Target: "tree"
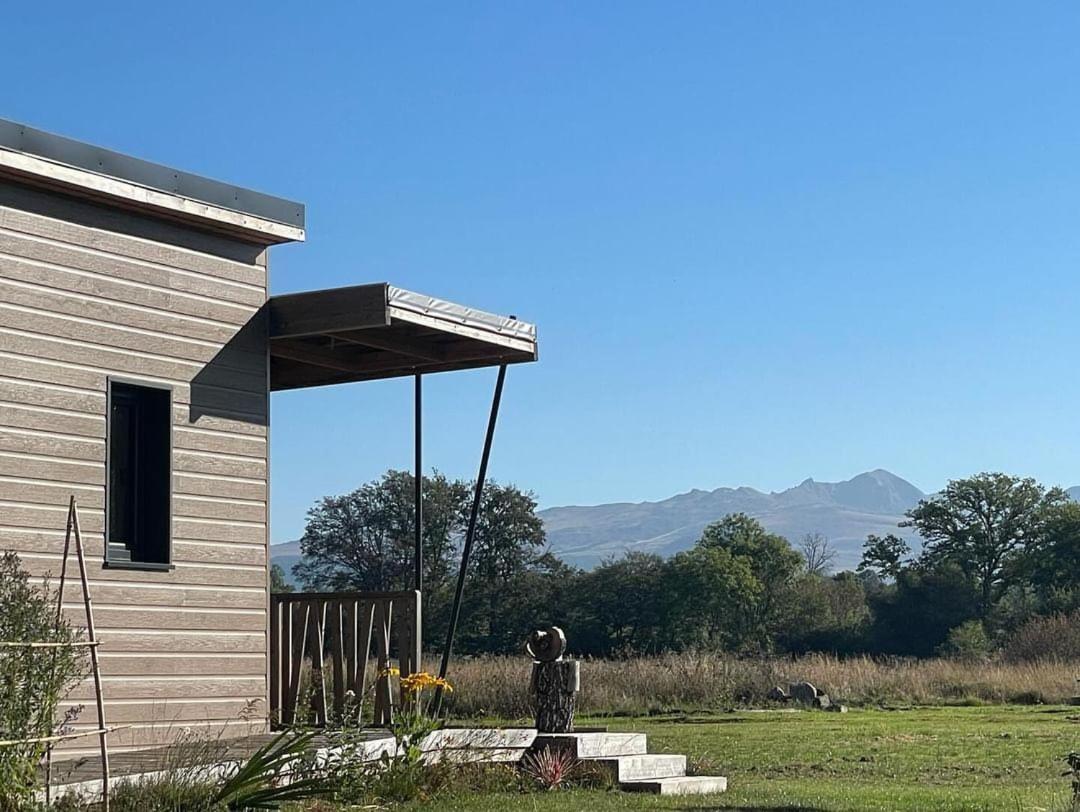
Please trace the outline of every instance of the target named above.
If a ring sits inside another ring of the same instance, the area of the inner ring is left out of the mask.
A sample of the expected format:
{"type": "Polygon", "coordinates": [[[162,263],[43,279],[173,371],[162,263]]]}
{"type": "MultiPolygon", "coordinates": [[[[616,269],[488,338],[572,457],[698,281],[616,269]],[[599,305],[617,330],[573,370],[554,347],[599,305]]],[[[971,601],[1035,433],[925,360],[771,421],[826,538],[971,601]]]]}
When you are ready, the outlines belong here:
{"type": "MultiPolygon", "coordinates": [[[[487,482],[484,487],[469,564],[462,614],[461,636],[466,650],[471,646],[475,649],[505,653],[520,650],[521,642],[530,630],[550,616],[551,608],[540,602],[551,599],[551,590],[557,588],[555,581],[566,567],[553,556],[544,554],[546,540],[542,520],[535,514],[536,502],[534,495],[513,486],[487,482]]],[[[451,591],[447,588],[438,593],[436,600],[449,604],[451,591]]],[[[462,527],[468,523],[463,510],[462,527]]]]}
{"type": "Polygon", "coordinates": [[[277,564],[272,564],[270,570],[270,588],[272,593],[286,593],[295,591],[293,586],[287,582],[286,575],[282,567],[277,564]]]}
{"type": "Polygon", "coordinates": [[[865,645],[865,636],[870,618],[867,594],[861,577],[852,572],[846,571],[830,576],[805,572],[795,580],[787,596],[789,606],[786,616],[798,619],[778,632],[778,642],[789,652],[826,651],[836,653],[853,653],[865,645]]]}
{"type": "MultiPolygon", "coordinates": [[[[460,651],[516,651],[528,630],[551,615],[567,566],[544,552],[545,539],[542,521],[535,515],[536,497],[511,485],[486,483],[479,512],[456,648],[460,651]]],[[[414,574],[414,479],[410,473],[392,470],[346,495],[323,498],[311,509],[301,542],[301,561],[292,569],[305,589],[315,591],[376,591],[412,589],[414,574]]],[[[424,479],[424,606],[423,619],[425,639],[432,640],[446,630],[474,488],[467,480],[451,480],[437,473],[424,479]]]]}
{"type": "MultiPolygon", "coordinates": [[[[325,497],[309,510],[304,534],[300,540],[302,560],[293,569],[305,589],[319,591],[347,590],[374,591],[410,588],[413,582],[414,528],[414,479],[408,472],[390,470],[383,477],[342,496],[325,497]]],[[[454,570],[457,543],[461,533],[469,489],[466,482],[448,480],[444,475],[437,473],[424,479],[424,575],[426,584],[434,588],[445,582],[454,570]]]]}
{"type": "Polygon", "coordinates": [[[567,593],[574,605],[571,626],[575,651],[596,655],[609,655],[615,653],[658,653],[669,643],[665,596],[667,565],[659,555],[632,552],[619,559],[608,559],[594,569],[577,577],[574,588],[567,593]]]}
{"type": "Polygon", "coordinates": [[[884,536],[869,534],[863,546],[863,556],[856,570],[860,573],[875,573],[882,578],[896,579],[905,564],[905,559],[910,553],[910,546],[901,538],[891,533],[884,536]]]}
{"type": "Polygon", "coordinates": [[[507,579],[525,570],[536,561],[545,544],[546,538],[542,521],[535,513],[537,505],[535,496],[512,485],[503,486],[489,482],[484,487],[474,543],[470,561],[470,572],[482,580],[507,579]]]}
{"type": "Polygon", "coordinates": [[[1065,503],[1069,497],[1059,488],[1046,489],[1030,478],[1023,479],[1000,473],[982,473],[966,479],[951,481],[941,493],[924,500],[907,513],[908,519],[900,526],[916,528],[925,541],[922,559],[928,566],[952,562],[973,579],[979,591],[979,617],[987,617],[1000,596],[1017,578],[1026,547],[1038,540],[1053,509],[1065,503]]]}
{"type": "Polygon", "coordinates": [[[757,636],[762,645],[767,644],[770,635],[775,629],[779,618],[780,598],[796,576],[803,562],[802,556],[781,536],[767,532],[757,520],[741,513],[729,515],[705,528],[697,545],[705,549],[726,550],[734,559],[743,559],[758,584],[758,594],[747,621],[756,629],[757,636]]]}
{"type": "Polygon", "coordinates": [[[946,638],[950,630],[976,617],[979,594],[972,579],[953,563],[945,562],[930,568],[918,563],[899,569],[895,583],[877,593],[868,594],[873,620],[869,636],[870,649],[878,653],[923,657],[933,655],[946,638]]]}
{"type": "Polygon", "coordinates": [[[1032,548],[1028,557],[1027,569],[1044,611],[1070,611],[1080,605],[1080,503],[1070,501],[1053,508],[1046,519],[1041,538],[1032,548]]]}
{"type": "MultiPolygon", "coordinates": [[[[550,554],[543,554],[530,561],[527,566],[507,579],[487,579],[471,576],[466,581],[458,632],[453,649],[462,654],[493,653],[521,655],[523,642],[531,630],[552,625],[560,625],[570,630],[571,644],[579,651],[576,627],[570,623],[571,603],[569,598],[576,572],[550,554]]],[[[453,589],[448,587],[425,595],[426,606],[430,606],[431,629],[435,636],[427,636],[437,646],[441,646],[449,618],[453,589]]]]}
{"type": "Polygon", "coordinates": [[[815,532],[805,534],[800,544],[800,548],[804,561],[804,569],[808,574],[826,575],[831,569],[836,557],[836,552],[832,547],[828,538],[822,534],[815,532]]]}
{"type": "Polygon", "coordinates": [[[723,546],[706,546],[700,543],[693,549],[676,554],[668,563],[660,600],[665,603],[666,637],[673,648],[703,646],[731,650],[768,647],[769,641],[762,628],[760,615],[764,589],[760,580],[754,574],[750,560],[746,555],[734,555],[723,546]]]}

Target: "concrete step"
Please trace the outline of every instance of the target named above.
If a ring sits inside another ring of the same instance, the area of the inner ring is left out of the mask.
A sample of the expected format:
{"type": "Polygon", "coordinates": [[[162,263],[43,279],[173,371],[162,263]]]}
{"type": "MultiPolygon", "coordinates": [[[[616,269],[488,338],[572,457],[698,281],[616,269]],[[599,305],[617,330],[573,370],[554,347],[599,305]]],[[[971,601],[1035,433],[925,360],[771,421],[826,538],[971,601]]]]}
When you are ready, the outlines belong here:
{"type": "Polygon", "coordinates": [[[445,728],[431,732],[421,743],[424,761],[430,763],[449,761],[457,763],[480,762],[519,762],[537,738],[536,729],[514,728],[497,729],[445,728]]]}
{"type": "Polygon", "coordinates": [[[631,780],[620,782],[620,788],[625,791],[649,793],[660,795],[692,795],[721,793],[727,790],[727,778],[718,776],[676,776],[663,778],[631,780]]]}
{"type": "Polygon", "coordinates": [[[629,755],[610,758],[589,759],[610,771],[613,779],[619,783],[650,779],[656,779],[685,776],[687,759],[685,755],[665,754],[642,754],[640,755],[629,755]]]}
{"type": "Polygon", "coordinates": [[[638,733],[581,732],[564,734],[539,734],[531,746],[535,752],[548,748],[555,750],[569,749],[577,759],[593,759],[647,754],[647,742],[645,733],[638,733]]]}

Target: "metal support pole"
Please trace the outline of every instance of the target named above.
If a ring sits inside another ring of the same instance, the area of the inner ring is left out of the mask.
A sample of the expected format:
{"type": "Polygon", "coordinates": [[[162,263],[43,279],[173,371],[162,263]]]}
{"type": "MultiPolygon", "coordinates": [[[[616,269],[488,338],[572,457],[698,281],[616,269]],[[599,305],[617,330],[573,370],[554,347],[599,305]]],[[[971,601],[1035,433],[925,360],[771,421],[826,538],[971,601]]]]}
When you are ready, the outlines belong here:
{"type": "MultiPolygon", "coordinates": [[[[500,405],[507,366],[503,363],[499,369],[481,459],[462,555],[456,589],[447,635],[440,666],[439,677],[445,680],[460,613],[462,599],[469,558],[474,541],[483,489],[485,484],[490,453],[500,405]]],[[[440,686],[436,691],[433,703],[433,715],[440,714],[443,692],[440,686]]]]}
{"type": "Polygon", "coordinates": [[[422,375],[418,371],[415,375],[414,396],[414,547],[414,589],[422,593],[423,581],[423,542],[422,538],[423,510],[422,425],[422,375]]]}

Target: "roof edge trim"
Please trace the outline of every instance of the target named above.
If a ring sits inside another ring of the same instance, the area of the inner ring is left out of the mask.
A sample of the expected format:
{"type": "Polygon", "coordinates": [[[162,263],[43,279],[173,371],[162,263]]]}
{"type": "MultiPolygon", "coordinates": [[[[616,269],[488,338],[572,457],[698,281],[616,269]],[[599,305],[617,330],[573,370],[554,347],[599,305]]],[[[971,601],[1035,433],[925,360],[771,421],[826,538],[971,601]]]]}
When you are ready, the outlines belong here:
{"type": "Polygon", "coordinates": [[[83,196],[117,202],[126,207],[149,211],[174,219],[198,222],[213,229],[235,233],[259,243],[270,244],[305,240],[304,207],[300,204],[194,175],[0,119],[0,174],[70,191],[83,196]]]}

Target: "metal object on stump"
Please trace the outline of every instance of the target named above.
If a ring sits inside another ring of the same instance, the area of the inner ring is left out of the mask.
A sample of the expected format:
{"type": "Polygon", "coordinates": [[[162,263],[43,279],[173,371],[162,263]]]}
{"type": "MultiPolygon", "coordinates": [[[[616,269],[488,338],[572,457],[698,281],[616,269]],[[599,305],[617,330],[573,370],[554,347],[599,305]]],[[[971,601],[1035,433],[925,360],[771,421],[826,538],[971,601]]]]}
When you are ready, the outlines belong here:
{"type": "Polygon", "coordinates": [[[566,646],[566,637],[558,626],[532,631],[526,643],[526,651],[534,659],[531,677],[530,688],[536,710],[536,727],[539,733],[570,733],[573,729],[576,695],[580,688],[580,662],[562,659],[566,646]]]}

